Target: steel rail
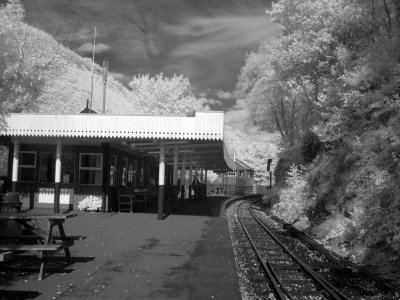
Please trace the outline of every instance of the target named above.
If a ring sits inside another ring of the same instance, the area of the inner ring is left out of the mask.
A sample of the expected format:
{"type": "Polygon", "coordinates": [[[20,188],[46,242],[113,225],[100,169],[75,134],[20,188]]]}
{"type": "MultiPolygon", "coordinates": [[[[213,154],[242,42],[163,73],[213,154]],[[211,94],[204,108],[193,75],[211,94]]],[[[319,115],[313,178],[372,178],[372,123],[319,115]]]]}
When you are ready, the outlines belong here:
{"type": "Polygon", "coordinates": [[[281,241],[265,226],[265,224],[256,217],[249,207],[249,211],[251,215],[263,228],[274,241],[305,271],[305,273],[309,275],[314,281],[318,285],[326,291],[333,299],[338,300],[350,300],[350,298],[345,295],[339,290],[328,282],[317,275],[311,268],[285,247],[281,241]]]}
{"type": "MultiPolygon", "coordinates": [[[[269,261],[267,261],[267,265],[264,261],[261,254],[255,245],[255,243],[251,237],[249,232],[243,222],[239,216],[239,213],[237,213],[238,219],[253,249],[259,262],[271,283],[273,291],[275,292],[275,297],[276,295],[279,300],[281,299],[283,300],[287,299],[288,298],[292,300],[293,299],[289,293],[284,287],[282,283],[277,277],[269,261]],[[281,290],[283,290],[283,294],[281,290]],[[287,298],[285,296],[286,293],[287,298]]],[[[248,202],[244,201],[244,202],[238,205],[237,210],[238,211],[240,206],[248,202]]]]}

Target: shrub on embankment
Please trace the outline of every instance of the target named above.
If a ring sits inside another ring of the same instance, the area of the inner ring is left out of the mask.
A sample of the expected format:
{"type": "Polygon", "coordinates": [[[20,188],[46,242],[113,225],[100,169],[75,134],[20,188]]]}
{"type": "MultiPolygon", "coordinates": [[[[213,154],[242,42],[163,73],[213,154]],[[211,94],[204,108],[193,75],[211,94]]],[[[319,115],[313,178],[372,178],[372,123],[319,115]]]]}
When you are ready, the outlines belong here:
{"type": "MultiPolygon", "coordinates": [[[[285,177],[285,183],[279,193],[280,201],[272,207],[272,212],[286,221],[292,223],[335,251],[350,258],[355,262],[383,266],[389,266],[393,269],[399,269],[400,232],[400,103],[397,88],[386,87],[379,91],[370,91],[361,95],[342,110],[341,137],[334,141],[325,140],[317,156],[308,164],[301,151],[302,147],[297,147],[283,153],[284,164],[288,165],[293,162],[285,177]],[[299,160],[304,165],[298,164],[299,160]]],[[[398,279],[398,274],[392,272],[394,277],[398,279]]]]}

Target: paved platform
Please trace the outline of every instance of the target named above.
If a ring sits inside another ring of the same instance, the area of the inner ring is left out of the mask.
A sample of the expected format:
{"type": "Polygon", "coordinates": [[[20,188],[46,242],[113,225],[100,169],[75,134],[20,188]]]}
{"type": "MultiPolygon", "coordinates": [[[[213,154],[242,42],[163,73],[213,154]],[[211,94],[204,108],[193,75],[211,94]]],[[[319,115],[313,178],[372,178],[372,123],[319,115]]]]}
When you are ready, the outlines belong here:
{"type": "MultiPolygon", "coordinates": [[[[188,203],[183,207],[169,214],[165,220],[159,221],[155,213],[80,213],[78,217],[72,218],[64,225],[68,234],[86,234],[88,239],[77,242],[72,248],[73,264],[65,269],[57,269],[42,281],[37,281],[37,269],[6,272],[0,266],[0,297],[10,291],[28,291],[40,293],[35,299],[241,299],[231,241],[223,205],[227,198],[215,197],[188,203]]],[[[22,295],[19,299],[24,299],[22,295]]]]}

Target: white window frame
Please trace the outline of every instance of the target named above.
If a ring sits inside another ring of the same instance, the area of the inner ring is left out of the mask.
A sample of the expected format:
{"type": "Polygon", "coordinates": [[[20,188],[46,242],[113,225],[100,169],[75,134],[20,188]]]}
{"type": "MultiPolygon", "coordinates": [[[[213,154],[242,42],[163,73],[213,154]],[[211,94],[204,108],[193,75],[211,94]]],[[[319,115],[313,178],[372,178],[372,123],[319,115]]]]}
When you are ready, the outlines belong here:
{"type": "Polygon", "coordinates": [[[20,160],[21,154],[28,153],[33,153],[34,155],[34,161],[33,165],[28,165],[18,164],[18,169],[19,177],[21,176],[23,167],[24,168],[27,169],[35,169],[35,180],[33,181],[22,181],[21,179],[21,182],[35,182],[37,181],[36,174],[37,155],[37,152],[35,151],[20,151],[19,154],[19,162],[20,160]]]}
{"type": "Polygon", "coordinates": [[[92,185],[101,186],[102,184],[103,170],[102,165],[103,167],[103,154],[101,153],[79,153],[79,182],[78,180],[79,185],[92,185]],[[95,184],[81,183],[81,170],[86,170],[101,171],[100,183],[99,184],[95,184]],[[100,167],[82,167],[81,165],[82,159],[82,155],[93,155],[100,156],[101,162],[100,167]]]}

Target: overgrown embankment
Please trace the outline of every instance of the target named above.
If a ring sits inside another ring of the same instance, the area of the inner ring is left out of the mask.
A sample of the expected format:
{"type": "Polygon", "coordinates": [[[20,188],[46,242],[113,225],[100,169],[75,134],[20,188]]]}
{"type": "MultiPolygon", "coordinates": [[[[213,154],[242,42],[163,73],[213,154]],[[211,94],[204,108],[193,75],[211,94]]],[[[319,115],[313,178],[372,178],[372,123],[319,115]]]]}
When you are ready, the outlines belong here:
{"type": "MultiPolygon", "coordinates": [[[[339,142],[331,144],[323,144],[313,160],[307,163],[298,147],[283,153],[277,170],[281,185],[278,202],[272,206],[272,212],[281,218],[309,234],[329,248],[349,258],[356,263],[369,265],[386,276],[400,283],[400,261],[399,257],[400,243],[400,198],[399,133],[400,115],[398,95],[394,94],[380,95],[370,102],[364,100],[358,103],[357,109],[349,108],[353,115],[348,120],[347,133],[339,142]],[[282,179],[282,173],[287,174],[282,179]]],[[[364,96],[368,98],[377,97],[377,92],[364,96]]]]}
{"type": "Polygon", "coordinates": [[[272,3],[271,19],[281,27],[281,35],[275,39],[263,42],[257,52],[249,54],[239,76],[238,91],[249,101],[250,121],[259,127],[280,133],[285,150],[281,154],[275,173],[278,185],[280,184],[279,199],[271,211],[310,234],[327,246],[361,264],[369,264],[400,281],[400,183],[400,2],[395,0],[374,0],[368,1],[346,0],[280,0],[272,3]]]}

